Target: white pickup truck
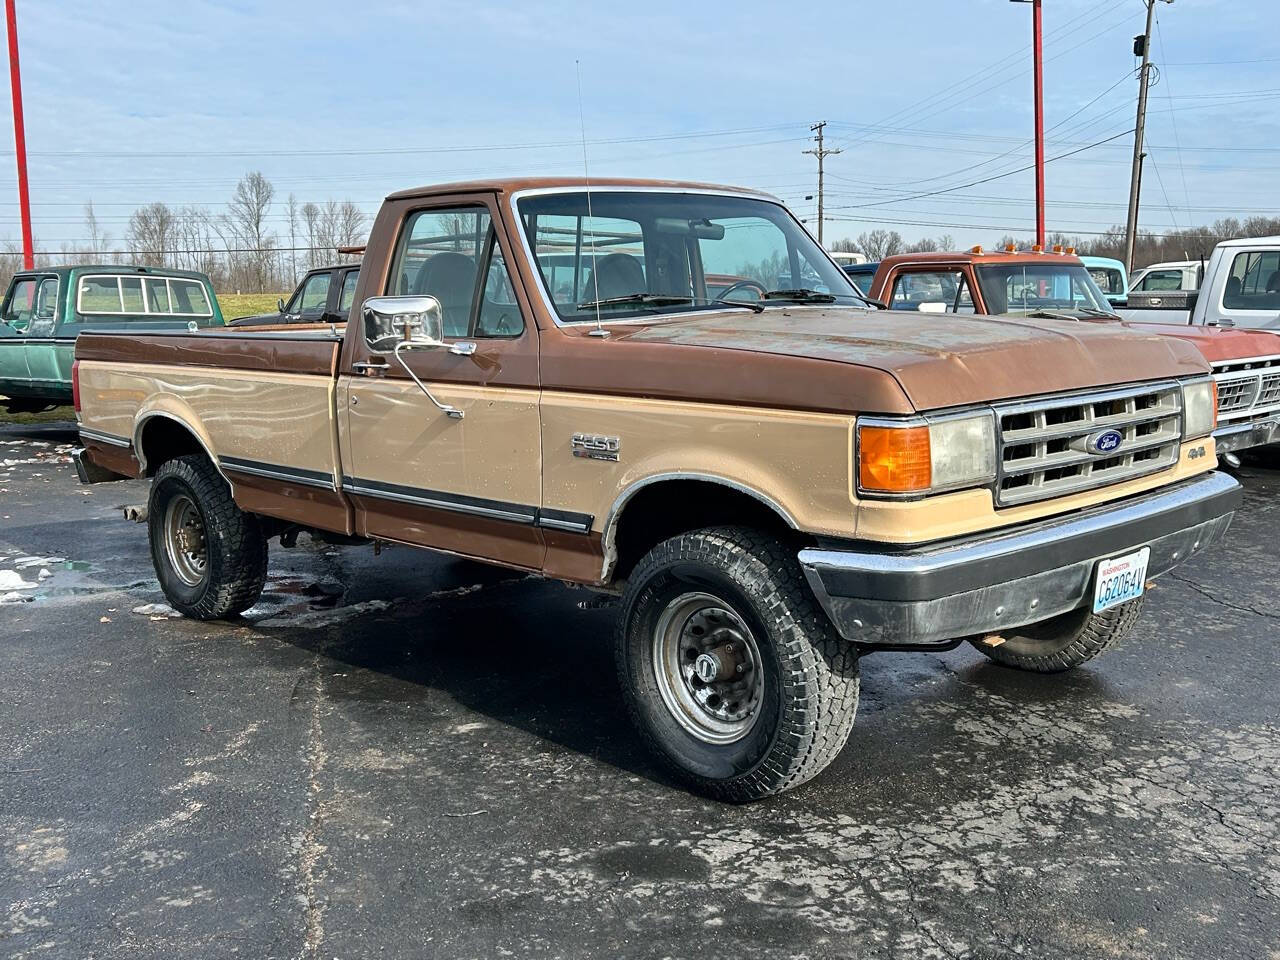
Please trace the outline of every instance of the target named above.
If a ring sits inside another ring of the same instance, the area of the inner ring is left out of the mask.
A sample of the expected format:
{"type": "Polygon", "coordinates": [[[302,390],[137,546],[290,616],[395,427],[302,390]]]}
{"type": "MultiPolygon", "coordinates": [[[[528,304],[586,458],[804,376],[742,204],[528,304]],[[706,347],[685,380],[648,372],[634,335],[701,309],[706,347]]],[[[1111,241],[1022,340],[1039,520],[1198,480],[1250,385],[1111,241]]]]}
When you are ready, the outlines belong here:
{"type": "MultiPolygon", "coordinates": [[[[1245,328],[1258,332],[1251,335],[1258,340],[1269,333],[1275,344],[1244,360],[1234,359],[1229,350],[1215,350],[1212,343],[1200,347],[1213,367],[1218,393],[1220,423],[1217,435],[1219,452],[1228,456],[1237,449],[1280,443],[1280,237],[1227,240],[1216,246],[1208,262],[1199,291],[1141,294],[1131,289],[1127,307],[1117,311],[1127,320],[1138,323],[1210,327],[1223,348],[1245,328]]],[[[1258,345],[1250,345],[1250,352],[1258,350],[1258,345]]]]}
{"type": "Polygon", "coordinates": [[[1232,239],[1218,244],[1210,257],[1198,290],[1159,291],[1141,290],[1131,285],[1127,307],[1118,310],[1122,317],[1132,322],[1149,323],[1230,326],[1280,330],[1280,237],[1232,239]]]}

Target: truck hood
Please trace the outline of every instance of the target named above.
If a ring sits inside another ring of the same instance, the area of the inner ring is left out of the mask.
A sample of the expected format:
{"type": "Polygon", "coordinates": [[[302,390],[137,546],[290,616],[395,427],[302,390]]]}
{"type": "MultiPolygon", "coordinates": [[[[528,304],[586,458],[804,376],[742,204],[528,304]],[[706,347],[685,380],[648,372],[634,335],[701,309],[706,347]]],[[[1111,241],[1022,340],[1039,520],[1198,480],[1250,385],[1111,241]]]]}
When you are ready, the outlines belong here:
{"type": "Polygon", "coordinates": [[[798,356],[877,369],[894,377],[916,409],[926,410],[1153,379],[1207,374],[1210,368],[1194,346],[1181,340],[1116,324],[874,310],[834,307],[770,308],[759,314],[736,310],[681,319],[622,332],[626,328],[612,327],[618,339],[798,356]]]}
{"type": "Polygon", "coordinates": [[[1226,327],[1177,324],[1138,324],[1136,330],[1149,330],[1160,335],[1179,338],[1195,345],[1208,361],[1214,363],[1245,360],[1280,355],[1280,331],[1274,331],[1226,327]]]}

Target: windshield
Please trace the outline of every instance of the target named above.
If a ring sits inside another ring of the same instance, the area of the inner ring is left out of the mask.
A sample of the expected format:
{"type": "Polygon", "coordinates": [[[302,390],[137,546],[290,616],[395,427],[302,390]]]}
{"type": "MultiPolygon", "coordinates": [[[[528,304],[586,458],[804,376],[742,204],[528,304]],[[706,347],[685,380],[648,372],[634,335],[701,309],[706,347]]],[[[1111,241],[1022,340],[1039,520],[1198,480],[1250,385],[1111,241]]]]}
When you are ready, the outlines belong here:
{"type": "Polygon", "coordinates": [[[717,298],[771,305],[819,302],[864,306],[853,285],[781,205],[763,200],[729,195],[605,190],[575,190],[524,197],[518,201],[518,211],[548,294],[562,322],[593,322],[597,315],[610,320],[704,310],[717,298]]]}
{"type": "Polygon", "coordinates": [[[1042,311],[1101,311],[1113,314],[1113,308],[1083,265],[1044,263],[1008,263],[981,265],[975,269],[988,313],[996,315],[1009,313],[1024,314],[1042,311]]]}

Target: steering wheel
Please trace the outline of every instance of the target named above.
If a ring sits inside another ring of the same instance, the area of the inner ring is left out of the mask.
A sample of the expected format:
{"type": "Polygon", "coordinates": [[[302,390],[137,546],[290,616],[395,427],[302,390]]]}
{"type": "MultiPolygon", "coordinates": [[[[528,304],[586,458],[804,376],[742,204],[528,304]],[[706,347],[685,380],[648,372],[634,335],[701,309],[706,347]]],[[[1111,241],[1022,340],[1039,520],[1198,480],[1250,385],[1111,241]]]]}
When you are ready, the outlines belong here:
{"type": "Polygon", "coordinates": [[[748,279],[736,281],[720,293],[715,299],[724,300],[729,299],[729,295],[740,288],[754,288],[758,293],[758,300],[765,300],[767,291],[765,287],[760,283],[754,280],[748,279]]]}

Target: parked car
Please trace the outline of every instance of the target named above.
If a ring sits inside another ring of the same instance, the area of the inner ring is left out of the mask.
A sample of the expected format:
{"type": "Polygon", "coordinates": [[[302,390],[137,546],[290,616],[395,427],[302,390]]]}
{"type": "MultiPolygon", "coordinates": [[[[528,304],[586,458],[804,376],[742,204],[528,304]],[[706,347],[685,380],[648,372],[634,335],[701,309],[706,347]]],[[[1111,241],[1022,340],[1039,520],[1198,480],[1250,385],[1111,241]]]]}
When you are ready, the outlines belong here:
{"type": "Polygon", "coordinates": [[[76,337],[86,329],[151,330],[221,327],[224,321],[208,277],[198,272],[117,265],[82,265],[20,271],[12,278],[0,309],[0,403],[11,412],[34,412],[73,402],[71,368],[76,337]]]}
{"type": "Polygon", "coordinates": [[[620,597],[615,646],[622,695],[645,740],[692,788],[740,802],[784,791],[818,774],[843,748],[857,708],[859,655],[881,649],[935,651],[967,642],[1010,668],[1049,673],[1079,666],[1132,629],[1147,583],[1224,535],[1241,492],[1237,482],[1214,469],[1214,389],[1208,365],[1191,344],[1110,323],[974,321],[872,309],[779,199],[749,191],[683,183],[539,178],[440,185],[391,194],[375,221],[355,295],[359,315],[343,329],[302,323],[289,330],[85,335],[76,348],[83,480],[149,476],[148,531],[160,586],[175,608],[198,620],[232,616],[255,603],[265,583],[269,537],[290,546],[301,532],[432,548],[587,586],[620,597]],[[757,302],[707,304],[703,264],[793,264],[782,285],[757,302]],[[609,253],[595,258],[585,290],[563,292],[542,261],[581,246],[584,235],[609,253]],[[811,271],[827,291],[799,288],[811,271]]]}
{"type": "Polygon", "coordinates": [[[864,294],[868,294],[880,261],[873,261],[855,264],[846,264],[842,267],[845,273],[864,294]]]}
{"type": "Polygon", "coordinates": [[[1125,306],[1128,298],[1128,286],[1124,262],[1117,259],[1095,256],[1080,256],[1081,261],[1098,287],[1113,306],[1125,306]]]}
{"type": "Polygon", "coordinates": [[[1204,263],[1200,260],[1185,260],[1156,263],[1135,271],[1130,278],[1129,292],[1146,293],[1192,291],[1199,289],[1204,263]]]}
{"type": "Polygon", "coordinates": [[[349,316],[360,268],[360,264],[341,264],[309,271],[298,285],[287,303],[281,298],[276,312],[236,318],[229,322],[231,326],[254,326],[299,323],[345,323],[349,316]]]}
{"type": "MultiPolygon", "coordinates": [[[[965,253],[899,255],[882,261],[870,295],[886,301],[893,309],[1107,322],[1120,319],[1080,258],[1062,254],[987,252],[978,247],[965,253]]],[[[1171,324],[1135,324],[1134,329],[1191,342],[1214,368],[1221,421],[1215,433],[1219,453],[1229,454],[1251,447],[1280,442],[1280,336],[1269,332],[1171,324]]]]}

